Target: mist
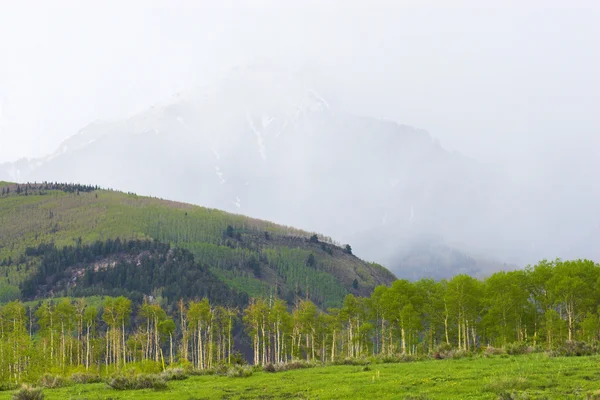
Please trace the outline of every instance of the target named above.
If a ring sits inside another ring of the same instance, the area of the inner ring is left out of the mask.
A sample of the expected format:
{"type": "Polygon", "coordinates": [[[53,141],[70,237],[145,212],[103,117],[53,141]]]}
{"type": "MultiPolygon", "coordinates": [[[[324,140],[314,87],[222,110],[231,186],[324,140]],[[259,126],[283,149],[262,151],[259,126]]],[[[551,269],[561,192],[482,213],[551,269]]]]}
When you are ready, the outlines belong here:
{"type": "Polygon", "coordinates": [[[506,1],[495,5],[472,1],[381,1],[367,2],[309,1],[296,4],[272,1],[177,2],[143,1],[85,3],[22,1],[3,6],[0,23],[0,162],[23,175],[0,175],[0,179],[83,179],[119,189],[162,196],[242,213],[329,234],[340,241],[357,242],[358,254],[395,269],[399,252],[404,267],[416,237],[442,237],[443,245],[475,258],[522,265],[540,258],[599,257],[597,244],[600,239],[599,135],[600,71],[600,5],[592,1],[506,1]],[[227,181],[236,185],[223,194],[213,197],[199,190],[176,191],[175,186],[189,178],[215,179],[214,164],[182,163],[179,176],[155,170],[174,186],[160,190],[137,176],[131,165],[129,178],[115,179],[116,169],[81,168],[88,176],[70,171],[91,152],[78,154],[35,172],[8,162],[44,157],[64,149],[63,143],[94,121],[106,121],[86,130],[99,138],[110,134],[135,147],[140,144],[126,135],[153,130],[168,131],[168,137],[147,145],[150,153],[171,145],[172,159],[180,157],[178,146],[188,142],[203,150],[184,152],[189,157],[213,157],[214,150],[232,157],[218,166],[217,175],[229,167],[227,181]],[[358,159],[338,163],[347,168],[331,176],[352,181],[355,188],[315,183],[310,166],[335,154],[335,140],[343,142],[350,126],[372,126],[339,118],[322,123],[320,117],[302,125],[302,139],[275,142],[276,133],[263,132],[266,154],[257,153],[254,135],[242,142],[236,133],[251,120],[258,126],[263,115],[291,115],[298,102],[307,107],[328,105],[340,115],[370,118],[382,124],[352,134],[387,138],[388,129],[405,138],[372,147],[372,153],[360,157],[358,145],[344,149],[358,159]],[[329,205],[327,219],[300,206],[325,197],[345,203],[329,205]],[[254,179],[259,183],[246,196],[260,191],[280,200],[265,204],[265,195],[248,202],[239,192],[254,179]],[[170,121],[141,117],[153,107],[173,111],[170,121]],[[293,181],[281,194],[268,187],[269,182],[293,181]],[[364,193],[367,186],[375,196],[385,197],[385,211],[364,193]],[[307,87],[326,102],[306,102],[307,87]],[[389,180],[398,181],[399,192],[382,191],[389,180]],[[242,160],[257,167],[251,172],[233,167],[242,160]],[[210,173],[194,175],[195,168],[211,168],[210,173]],[[291,196],[303,200],[293,205],[282,200],[291,196]],[[407,162],[396,162],[403,147],[407,162]],[[322,140],[324,125],[333,136],[322,140]],[[384,124],[391,121],[402,125],[396,129],[384,124]],[[244,153],[250,146],[256,160],[244,153]],[[383,184],[373,183],[375,173],[383,184]],[[293,159],[285,152],[293,147],[293,159]]]}

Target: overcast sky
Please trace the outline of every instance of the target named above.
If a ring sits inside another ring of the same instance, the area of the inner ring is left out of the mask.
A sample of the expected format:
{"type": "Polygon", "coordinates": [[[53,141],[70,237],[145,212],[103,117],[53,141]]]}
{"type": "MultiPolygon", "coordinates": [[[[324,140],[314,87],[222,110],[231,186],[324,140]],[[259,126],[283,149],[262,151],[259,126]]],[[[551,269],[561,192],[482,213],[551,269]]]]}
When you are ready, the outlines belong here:
{"type": "Polygon", "coordinates": [[[124,117],[165,99],[177,91],[211,81],[231,67],[263,56],[317,69],[341,87],[345,94],[344,108],[426,129],[446,147],[480,158],[501,162],[509,157],[526,158],[543,143],[549,143],[547,151],[563,152],[565,143],[582,143],[581,147],[600,144],[600,2],[592,0],[556,1],[552,0],[490,1],[473,0],[319,1],[127,1],[42,1],[2,0],[0,15],[0,162],[50,153],[63,140],[94,119],[124,117]]]}

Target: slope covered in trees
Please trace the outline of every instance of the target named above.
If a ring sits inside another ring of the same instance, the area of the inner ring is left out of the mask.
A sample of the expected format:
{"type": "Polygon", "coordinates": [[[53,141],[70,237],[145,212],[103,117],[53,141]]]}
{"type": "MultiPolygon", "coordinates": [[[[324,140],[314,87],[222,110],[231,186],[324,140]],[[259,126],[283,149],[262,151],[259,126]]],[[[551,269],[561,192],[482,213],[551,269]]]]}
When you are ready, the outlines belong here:
{"type": "MultiPolygon", "coordinates": [[[[34,278],[39,285],[60,282],[64,269],[75,267],[77,254],[82,251],[95,251],[94,257],[76,262],[87,263],[115,262],[113,253],[101,254],[97,247],[117,242],[151,241],[189,252],[194,257],[189,266],[200,266],[235,292],[253,297],[263,297],[275,294],[291,303],[298,297],[310,299],[321,307],[340,306],[346,294],[369,295],[377,285],[390,283],[396,278],[388,271],[379,265],[367,263],[353,256],[350,251],[333,243],[329,238],[314,235],[300,230],[217,210],[107,190],[101,190],[93,186],[51,183],[35,184],[15,184],[3,183],[0,190],[0,301],[9,301],[23,295],[27,297],[39,295],[23,285],[30,285],[34,278]],[[53,253],[62,253],[58,267],[42,270],[42,266],[53,253]]],[[[136,268],[122,266],[124,260],[119,259],[124,277],[119,286],[124,291],[135,277],[128,272],[136,268]]],[[[164,290],[165,285],[157,284],[137,293],[132,297],[137,298],[141,295],[156,295],[156,291],[164,290]]],[[[171,289],[170,296],[189,298],[181,289],[171,289]]],[[[165,275],[180,273],[166,261],[161,266],[169,269],[165,275]]],[[[78,294],[97,293],[99,289],[89,288],[78,294]]],[[[111,268],[99,274],[116,274],[111,268]]],[[[48,288],[49,293],[60,288],[48,288]]],[[[76,290],[83,290],[80,283],[76,290]]]]}

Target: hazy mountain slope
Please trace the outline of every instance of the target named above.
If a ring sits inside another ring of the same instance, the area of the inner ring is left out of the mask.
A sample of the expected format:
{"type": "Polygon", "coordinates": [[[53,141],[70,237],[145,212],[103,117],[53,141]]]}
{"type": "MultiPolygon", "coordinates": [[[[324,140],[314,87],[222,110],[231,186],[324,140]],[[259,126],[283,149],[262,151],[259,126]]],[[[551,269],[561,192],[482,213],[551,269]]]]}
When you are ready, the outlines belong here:
{"type": "Polygon", "coordinates": [[[307,296],[319,304],[330,305],[338,304],[348,292],[366,295],[377,285],[390,283],[396,278],[382,267],[364,262],[334,245],[326,238],[311,242],[309,233],[256,219],[192,205],[104,190],[74,192],[69,187],[19,186],[12,184],[9,193],[0,197],[0,261],[1,269],[9,284],[17,286],[35,273],[39,260],[32,258],[23,258],[28,248],[35,248],[44,243],[53,243],[58,248],[73,246],[80,241],[84,245],[109,240],[151,239],[189,250],[198,262],[230,287],[249,295],[266,295],[276,288],[279,295],[292,301],[296,295],[307,296]],[[308,261],[312,253],[315,262],[308,261]]]}
{"type": "MultiPolygon", "coordinates": [[[[0,179],[27,181],[53,180],[96,183],[102,186],[198,204],[266,219],[312,231],[326,232],[344,242],[350,242],[359,256],[385,264],[399,276],[451,276],[462,262],[473,273],[485,273],[481,266],[507,262],[521,264],[545,257],[552,258],[577,247],[587,232],[579,218],[589,213],[592,201],[571,219],[572,210],[578,210],[577,201],[559,197],[552,199],[552,182],[536,178],[533,187],[526,170],[518,180],[484,166],[473,160],[445,150],[425,132],[389,121],[350,114],[336,108],[335,90],[328,90],[326,99],[311,78],[266,65],[236,69],[225,79],[213,85],[178,94],[166,102],[125,120],[93,123],[59,146],[55,153],[43,159],[0,165],[0,179]],[[469,258],[480,260],[471,270],[469,258]],[[447,258],[448,252],[465,256],[447,258]],[[560,220],[560,229],[551,221],[560,220]]],[[[592,257],[590,246],[579,256],[592,257]]]]}
{"type": "Polygon", "coordinates": [[[473,213],[482,205],[479,197],[485,190],[486,178],[471,161],[445,151],[425,132],[391,122],[347,114],[337,109],[318,93],[308,78],[261,66],[236,70],[222,82],[175,96],[169,101],[123,121],[93,123],[61,145],[55,153],[43,159],[0,166],[0,178],[33,181],[55,180],[75,182],[95,182],[102,186],[180,200],[255,216],[314,231],[326,232],[344,241],[351,241],[357,253],[371,260],[385,261],[398,272],[393,259],[398,250],[385,244],[387,240],[400,241],[423,233],[460,236],[481,216],[473,213]],[[362,233],[381,228],[390,231],[391,237],[362,238],[362,233]]]}

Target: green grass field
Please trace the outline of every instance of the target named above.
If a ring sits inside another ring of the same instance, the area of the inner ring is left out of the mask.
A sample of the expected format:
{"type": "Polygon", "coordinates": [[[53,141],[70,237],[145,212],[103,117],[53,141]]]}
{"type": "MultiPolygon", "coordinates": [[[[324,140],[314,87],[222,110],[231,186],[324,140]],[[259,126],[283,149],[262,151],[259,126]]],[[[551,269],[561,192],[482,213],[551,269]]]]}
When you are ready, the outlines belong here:
{"type": "MultiPolygon", "coordinates": [[[[371,365],[367,368],[360,366],[332,366],[276,373],[256,372],[249,378],[233,378],[221,376],[207,376],[191,377],[187,380],[169,382],[169,389],[165,391],[142,390],[136,391],[116,391],[103,384],[76,385],[59,389],[45,389],[46,399],[221,399],[455,399],[600,399],[600,357],[560,358],[551,358],[542,353],[524,356],[481,358],[453,360],[439,360],[397,364],[383,364],[371,365]]],[[[13,393],[1,392],[0,399],[10,399],[13,393]]]]}

